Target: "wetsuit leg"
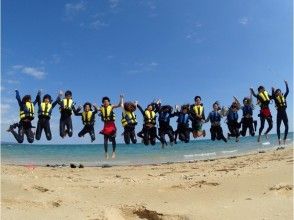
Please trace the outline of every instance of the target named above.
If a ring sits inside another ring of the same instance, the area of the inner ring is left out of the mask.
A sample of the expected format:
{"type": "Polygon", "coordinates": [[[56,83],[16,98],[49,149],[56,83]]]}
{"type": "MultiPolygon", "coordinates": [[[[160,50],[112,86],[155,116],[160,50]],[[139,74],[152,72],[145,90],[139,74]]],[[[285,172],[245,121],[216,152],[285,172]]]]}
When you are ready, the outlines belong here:
{"type": "Polygon", "coordinates": [[[222,127],[221,126],[217,126],[217,139],[220,140],[222,139],[224,142],[227,142],[227,139],[224,137],[222,127]]]}
{"type": "Polygon", "coordinates": [[[265,133],[266,134],[268,134],[271,129],[273,128],[273,124],[272,117],[270,117],[266,118],[266,119],[268,123],[268,127],[269,126],[265,133]]]}
{"type": "Polygon", "coordinates": [[[88,134],[88,131],[85,125],[82,130],[78,133],[78,137],[83,137],[87,132],[88,134]]]}
{"type": "Polygon", "coordinates": [[[43,128],[43,126],[42,119],[39,119],[37,123],[36,136],[36,140],[40,140],[43,128]]]}
{"type": "Polygon", "coordinates": [[[29,125],[25,125],[24,128],[24,132],[27,138],[27,140],[29,143],[33,143],[34,141],[34,134],[31,128],[31,124],[27,124],[29,125]]]}
{"type": "Polygon", "coordinates": [[[288,119],[286,111],[284,111],[282,119],[285,127],[284,138],[285,141],[287,138],[289,126],[288,125],[288,119]]]}
{"type": "Polygon", "coordinates": [[[190,141],[190,132],[191,132],[190,128],[186,128],[186,129],[184,133],[184,142],[187,143],[190,141]]]}
{"type": "Polygon", "coordinates": [[[130,137],[133,144],[136,144],[137,142],[135,130],[135,127],[132,127],[131,131],[130,129],[130,137]]]}
{"type": "Polygon", "coordinates": [[[259,135],[261,135],[262,131],[263,131],[265,122],[265,118],[264,117],[260,115],[260,122],[259,135]]]}
{"type": "Polygon", "coordinates": [[[16,126],[18,126],[18,131],[17,133],[14,129],[12,130],[11,131],[11,132],[18,143],[23,143],[24,139],[24,129],[21,123],[20,123],[16,126]]]}
{"type": "Polygon", "coordinates": [[[156,143],[156,135],[157,137],[156,127],[153,127],[149,129],[149,133],[150,141],[151,145],[155,145],[156,143]]]}
{"type": "Polygon", "coordinates": [[[93,126],[89,128],[89,133],[91,138],[91,142],[94,142],[96,138],[95,137],[95,133],[94,126],[93,126]]]}
{"type": "Polygon", "coordinates": [[[170,126],[168,130],[167,129],[167,133],[169,137],[169,139],[171,143],[174,142],[174,132],[171,126],[170,126]]]}
{"type": "Polygon", "coordinates": [[[215,126],[211,126],[210,130],[211,134],[211,140],[214,141],[215,141],[216,137],[216,135],[215,126]]]}
{"type": "Polygon", "coordinates": [[[108,151],[108,136],[106,135],[104,135],[104,148],[106,154],[108,151]]]}
{"type": "Polygon", "coordinates": [[[68,136],[71,137],[72,137],[73,133],[72,128],[72,118],[69,116],[66,120],[66,124],[68,136]]]}
{"type": "Polygon", "coordinates": [[[60,126],[59,124],[60,135],[62,138],[65,137],[66,133],[65,132],[65,118],[60,118],[60,126]]]}
{"type": "Polygon", "coordinates": [[[230,137],[235,137],[235,130],[233,125],[232,122],[228,122],[228,129],[230,133],[227,135],[230,137]]]}
{"type": "Polygon", "coordinates": [[[124,129],[124,138],[125,144],[130,144],[130,132],[128,128],[127,129],[127,125],[124,129]]]}
{"type": "Polygon", "coordinates": [[[246,136],[247,127],[245,121],[244,117],[243,119],[242,117],[241,124],[241,130],[240,134],[243,136],[246,136]]]}
{"type": "Polygon", "coordinates": [[[116,148],[116,141],[115,136],[111,136],[110,138],[109,136],[109,139],[112,143],[113,152],[115,152],[116,148]]]}
{"type": "Polygon", "coordinates": [[[159,135],[160,141],[162,145],[166,144],[167,143],[165,139],[165,132],[163,127],[161,127],[158,129],[159,133],[158,131],[159,135]]]}
{"type": "Polygon", "coordinates": [[[280,139],[280,130],[282,119],[281,113],[279,111],[277,114],[277,134],[279,141],[280,139]]]}
{"type": "Polygon", "coordinates": [[[50,127],[50,119],[45,119],[44,122],[44,129],[47,140],[50,141],[52,139],[52,135],[50,127]]]}

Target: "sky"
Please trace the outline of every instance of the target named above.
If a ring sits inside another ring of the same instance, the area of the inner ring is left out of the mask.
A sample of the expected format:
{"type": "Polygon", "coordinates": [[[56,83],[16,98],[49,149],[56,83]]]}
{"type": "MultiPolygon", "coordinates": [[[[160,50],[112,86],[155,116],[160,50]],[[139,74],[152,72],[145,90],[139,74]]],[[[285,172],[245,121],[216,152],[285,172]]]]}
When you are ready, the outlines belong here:
{"type": "MultiPolygon", "coordinates": [[[[203,101],[206,115],[210,112],[214,101],[218,100],[223,106],[230,106],[234,95],[240,100],[249,95],[249,87],[256,89],[260,84],[270,91],[272,86],[285,91],[284,79],[289,82],[288,111],[290,131],[293,131],[293,2],[289,0],[280,1],[274,0],[207,0],[162,1],[150,0],[54,0],[50,1],[28,0],[2,0],[2,6],[1,109],[1,141],[15,141],[13,136],[5,131],[11,123],[18,121],[19,112],[14,90],[19,89],[21,95],[30,94],[34,97],[39,89],[55,98],[60,90],[72,89],[73,97],[78,106],[88,101],[100,105],[102,96],[109,96],[112,103],[117,104],[122,93],[127,101],[137,100],[144,107],[154,99],[161,99],[162,103],[170,105],[192,103],[195,96],[200,95],[203,101]]],[[[50,124],[54,140],[48,142],[43,134],[39,144],[56,143],[62,144],[79,143],[90,143],[90,137],[78,138],[77,133],[83,128],[80,117],[73,116],[74,137],[63,139],[59,138],[59,109],[55,107],[50,124]]],[[[122,143],[121,109],[116,109],[117,141],[122,143]]],[[[96,131],[96,143],[103,143],[103,136],[98,134],[104,124],[97,118],[95,127],[96,131]]],[[[137,111],[139,124],[136,128],[137,132],[141,130],[143,118],[137,111]]],[[[272,103],[271,109],[276,123],[276,111],[272,103]]],[[[210,125],[205,123],[204,127],[208,132],[210,125]]],[[[176,119],[172,119],[172,126],[176,126],[176,119]]],[[[223,121],[223,127],[226,134],[227,126],[223,121]]],[[[259,109],[256,105],[255,119],[259,109]]],[[[37,116],[32,124],[37,125],[37,116]]],[[[276,125],[271,132],[276,133],[276,125]]]]}

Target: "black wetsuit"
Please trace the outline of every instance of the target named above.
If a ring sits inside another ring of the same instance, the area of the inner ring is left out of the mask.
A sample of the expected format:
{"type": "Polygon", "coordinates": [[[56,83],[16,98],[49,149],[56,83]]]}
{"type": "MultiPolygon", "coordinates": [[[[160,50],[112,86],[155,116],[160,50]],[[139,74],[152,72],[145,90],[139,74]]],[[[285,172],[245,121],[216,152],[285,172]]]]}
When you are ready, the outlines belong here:
{"type": "MultiPolygon", "coordinates": [[[[92,111],[92,113],[91,117],[89,121],[86,121],[84,117],[83,119],[83,113],[76,112],[75,114],[76,116],[80,116],[82,117],[82,121],[84,125],[83,129],[78,133],[79,138],[80,137],[82,137],[86,134],[89,133],[89,134],[91,138],[91,142],[95,141],[95,132],[94,128],[95,120],[95,113],[96,115],[98,111],[95,107],[94,111],[92,111]]],[[[84,112],[85,116],[86,117],[87,117],[86,114],[88,113],[84,112]]],[[[77,109],[78,112],[81,109],[77,109]]]]}
{"type": "MultiPolygon", "coordinates": [[[[34,141],[34,134],[32,130],[33,126],[32,126],[31,122],[34,118],[35,117],[27,116],[26,116],[17,123],[10,126],[10,131],[13,135],[17,141],[19,143],[23,143],[24,139],[24,135],[26,135],[27,139],[27,140],[29,143],[33,143],[34,141]],[[17,126],[18,128],[18,132],[17,132],[14,130],[17,126]]],[[[24,111],[26,115],[28,111],[25,104],[21,102],[21,99],[18,92],[17,91],[16,98],[17,99],[20,109],[20,111],[24,111]]],[[[32,104],[35,105],[37,102],[37,98],[32,104]]]]}
{"type": "MultiPolygon", "coordinates": [[[[156,143],[156,138],[160,140],[161,139],[157,136],[156,123],[156,116],[155,116],[153,124],[149,123],[146,123],[146,120],[145,113],[141,106],[139,105],[137,105],[138,108],[142,114],[144,118],[144,122],[142,130],[138,133],[137,132],[138,137],[142,138],[143,140],[144,145],[149,145],[149,142],[151,145],[155,145],[156,143]]],[[[158,112],[158,105],[156,105],[154,110],[155,114],[158,112]]]]}
{"type": "Polygon", "coordinates": [[[67,133],[69,137],[72,137],[73,132],[72,121],[72,117],[71,119],[72,112],[76,112],[75,106],[73,101],[72,104],[68,109],[64,108],[63,102],[64,101],[59,99],[58,105],[59,103],[60,107],[60,111],[61,115],[60,120],[60,136],[63,137],[65,137],[67,133]]]}
{"type": "Polygon", "coordinates": [[[274,99],[277,110],[277,131],[278,139],[280,139],[280,132],[281,122],[283,121],[285,128],[284,136],[284,140],[288,139],[287,138],[288,130],[289,129],[288,122],[288,118],[286,110],[287,106],[286,99],[289,93],[289,89],[287,83],[286,86],[286,92],[283,97],[285,98],[284,103],[279,102],[278,97],[277,97],[273,95],[272,96],[274,99]]]}
{"type": "Polygon", "coordinates": [[[159,110],[159,115],[158,120],[159,124],[158,133],[159,131],[159,136],[161,143],[161,144],[165,145],[163,144],[167,145],[166,138],[165,140],[165,135],[169,135],[168,136],[171,144],[172,143],[174,142],[174,131],[171,125],[170,124],[170,118],[175,117],[173,116],[175,115],[170,112],[166,112],[159,110]]]}
{"type": "Polygon", "coordinates": [[[37,96],[39,110],[38,111],[39,115],[38,118],[39,118],[37,123],[36,136],[36,140],[40,140],[43,128],[47,139],[47,140],[51,140],[52,139],[52,135],[50,127],[50,121],[51,115],[53,108],[57,105],[58,101],[58,99],[52,103],[52,107],[51,108],[48,112],[48,115],[46,115],[42,114],[41,101],[41,97],[39,96],[37,96]]]}
{"type": "Polygon", "coordinates": [[[210,133],[211,131],[211,140],[214,141],[217,139],[218,140],[222,140],[226,142],[227,142],[227,139],[224,137],[222,128],[220,124],[221,120],[221,116],[220,113],[213,111],[211,112],[210,112],[207,120],[206,121],[210,120],[211,124],[210,133]]]}
{"type": "Polygon", "coordinates": [[[125,144],[130,144],[131,141],[134,144],[138,143],[137,142],[135,130],[135,126],[137,125],[137,122],[132,122],[132,119],[126,114],[122,113],[122,117],[124,118],[127,123],[124,127],[124,131],[123,133],[125,144]]]}
{"type": "Polygon", "coordinates": [[[228,128],[230,132],[228,135],[230,137],[234,137],[238,138],[240,135],[240,134],[239,130],[240,126],[238,122],[238,112],[234,112],[230,107],[227,117],[227,122],[228,128]]]}
{"type": "MultiPolygon", "coordinates": [[[[260,95],[256,95],[252,89],[252,95],[257,98],[260,103],[260,115],[259,113],[260,121],[259,136],[260,136],[264,128],[265,120],[267,120],[269,126],[265,133],[266,134],[268,134],[273,127],[272,115],[271,115],[269,107],[270,101],[271,100],[264,101],[260,95]]],[[[269,99],[273,99],[272,98],[269,94],[269,99]]]]}
{"type": "Polygon", "coordinates": [[[241,123],[242,127],[241,132],[240,132],[242,136],[246,136],[247,129],[249,129],[249,132],[252,137],[253,135],[254,137],[257,124],[257,121],[253,120],[253,106],[251,105],[245,105],[241,107],[243,114],[243,118],[242,116],[241,123]]]}
{"type": "Polygon", "coordinates": [[[177,143],[177,139],[179,136],[179,140],[184,142],[187,143],[190,141],[190,135],[191,129],[189,126],[189,119],[190,121],[192,120],[191,116],[187,113],[179,112],[175,112],[173,115],[178,117],[177,122],[177,128],[175,132],[175,143],[177,143]]]}

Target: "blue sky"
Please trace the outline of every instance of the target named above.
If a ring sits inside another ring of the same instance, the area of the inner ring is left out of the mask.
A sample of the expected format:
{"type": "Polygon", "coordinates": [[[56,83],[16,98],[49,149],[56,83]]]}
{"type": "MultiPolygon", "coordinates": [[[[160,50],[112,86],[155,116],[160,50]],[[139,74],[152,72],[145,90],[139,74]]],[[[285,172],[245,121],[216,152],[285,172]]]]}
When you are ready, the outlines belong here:
{"type": "MultiPolygon", "coordinates": [[[[20,90],[21,95],[28,94],[35,95],[39,88],[55,97],[60,89],[64,90],[72,89],[75,102],[80,105],[87,101],[100,104],[103,96],[108,95],[113,103],[117,103],[120,94],[124,94],[127,100],[138,100],[143,107],[156,98],[160,98],[164,104],[177,104],[192,103],[194,95],[201,95],[205,106],[205,113],[208,114],[214,101],[218,100],[224,105],[230,105],[233,95],[237,96],[240,100],[249,95],[249,88],[263,84],[269,91],[272,86],[285,90],[283,79],[288,80],[290,87],[290,93],[288,97],[288,110],[291,132],[293,128],[293,98],[292,94],[293,74],[293,42],[292,15],[293,6],[291,0],[280,1],[272,0],[228,0],[224,1],[214,0],[207,1],[189,0],[182,1],[122,0],[77,1],[2,0],[2,28],[1,125],[1,135],[3,141],[14,141],[12,135],[6,132],[9,123],[18,121],[18,109],[14,93],[15,87],[20,90]]],[[[58,134],[59,113],[57,107],[52,116],[53,143],[90,143],[90,137],[78,138],[77,133],[83,127],[80,118],[74,117],[74,138],[62,140],[58,134]]],[[[116,110],[118,133],[118,141],[121,141],[122,128],[120,122],[121,110],[116,110]]],[[[101,121],[97,120],[96,127],[97,143],[102,143],[102,136],[97,133],[102,127],[101,121]]],[[[276,112],[272,103],[271,108],[275,119],[276,112]]],[[[41,143],[47,143],[43,134],[41,143]]],[[[138,111],[138,121],[143,121],[138,111]]],[[[141,122],[137,127],[138,132],[141,128],[141,122]]],[[[208,130],[210,125],[206,124],[204,128],[208,130]]],[[[175,125],[175,118],[171,124],[175,125]]],[[[275,125],[272,132],[276,132],[275,125]]],[[[257,117],[258,110],[254,113],[257,117]]]]}

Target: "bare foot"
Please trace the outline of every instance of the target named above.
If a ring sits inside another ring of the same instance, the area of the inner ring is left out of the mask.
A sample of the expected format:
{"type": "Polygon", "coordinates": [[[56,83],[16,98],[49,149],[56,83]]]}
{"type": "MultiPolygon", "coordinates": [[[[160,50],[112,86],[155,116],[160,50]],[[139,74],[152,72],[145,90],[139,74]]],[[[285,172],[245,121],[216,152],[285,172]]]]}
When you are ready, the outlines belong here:
{"type": "Polygon", "coordinates": [[[259,135],[257,141],[260,142],[261,140],[261,135],[259,135]]]}
{"type": "Polygon", "coordinates": [[[281,139],[278,140],[279,145],[281,145],[281,139]]]}
{"type": "Polygon", "coordinates": [[[267,133],[265,135],[267,141],[269,139],[269,135],[267,133]]]}
{"type": "Polygon", "coordinates": [[[284,139],[283,142],[284,145],[286,145],[286,139],[284,139]]]}
{"type": "Polygon", "coordinates": [[[114,151],[112,154],[112,159],[115,159],[116,156],[114,151]]]}
{"type": "Polygon", "coordinates": [[[105,157],[108,161],[109,157],[108,153],[105,153],[105,157]]]}

